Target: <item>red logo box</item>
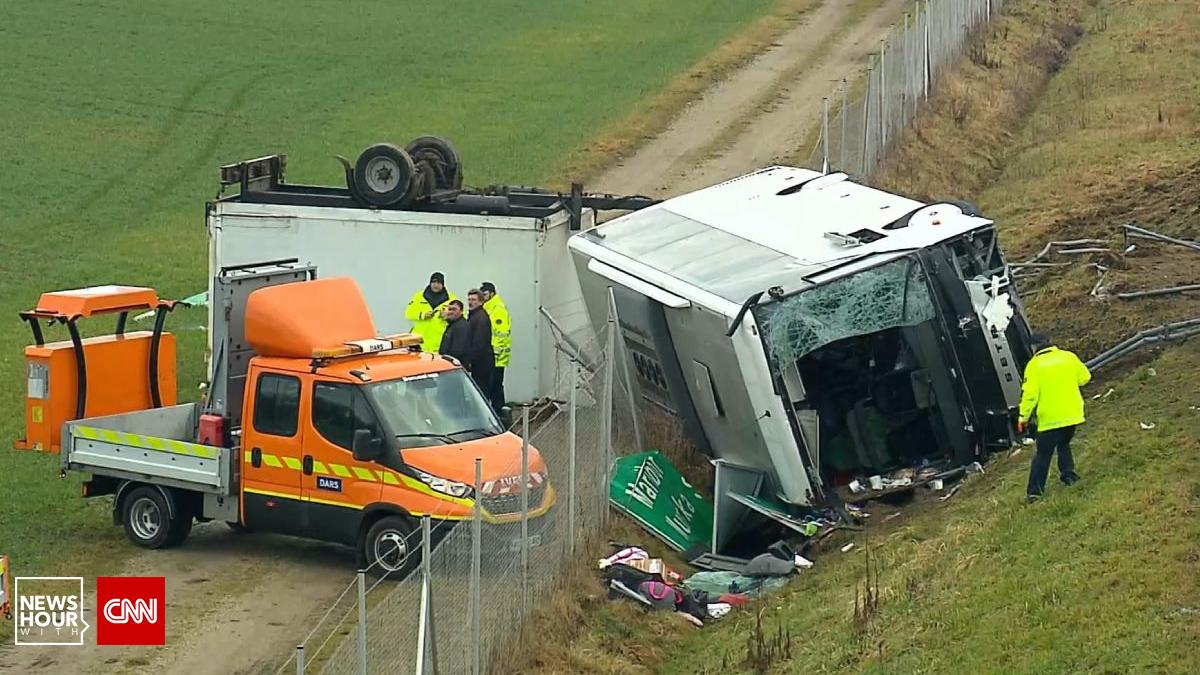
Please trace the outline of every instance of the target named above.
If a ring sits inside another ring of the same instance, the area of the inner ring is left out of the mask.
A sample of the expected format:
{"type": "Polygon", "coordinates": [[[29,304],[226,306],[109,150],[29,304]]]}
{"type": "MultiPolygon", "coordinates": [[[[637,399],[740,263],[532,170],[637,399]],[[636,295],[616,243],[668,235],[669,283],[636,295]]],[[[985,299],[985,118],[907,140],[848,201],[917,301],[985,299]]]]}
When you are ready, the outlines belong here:
{"type": "Polygon", "coordinates": [[[96,641],[98,645],[165,645],[165,577],[97,577],[96,641]]]}

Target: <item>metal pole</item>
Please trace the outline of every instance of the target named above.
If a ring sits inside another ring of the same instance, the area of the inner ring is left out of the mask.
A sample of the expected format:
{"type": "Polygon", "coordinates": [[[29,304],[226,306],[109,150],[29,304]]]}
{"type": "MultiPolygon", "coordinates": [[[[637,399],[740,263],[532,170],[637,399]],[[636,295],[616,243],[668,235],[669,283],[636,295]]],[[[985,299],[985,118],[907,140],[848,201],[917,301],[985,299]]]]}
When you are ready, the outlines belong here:
{"type": "Polygon", "coordinates": [[[873,72],[873,57],[868,56],[867,75],[867,88],[864,100],[863,123],[862,174],[866,175],[868,171],[870,152],[870,134],[871,130],[870,119],[870,105],[872,97],[873,81],[872,70],[873,72]]]}
{"type": "Polygon", "coordinates": [[[365,602],[366,596],[365,571],[360,569],[357,574],[358,625],[357,630],[357,675],[366,675],[367,671],[367,618],[365,602]]]}
{"type": "Polygon", "coordinates": [[[879,85],[880,104],[879,108],[880,114],[880,142],[879,146],[881,154],[887,147],[888,118],[888,112],[886,66],[886,58],[887,40],[882,40],[879,61],[880,87],[879,85]]]}
{"type": "Polygon", "coordinates": [[[295,661],[296,659],[296,675],[304,675],[305,667],[305,658],[304,645],[301,644],[296,647],[295,661]]]}
{"type": "MultiPolygon", "coordinates": [[[[617,320],[615,308],[615,296],[611,287],[609,287],[610,304],[607,329],[604,392],[603,421],[604,481],[603,490],[607,491],[610,484],[614,453],[612,430],[614,405],[614,367],[616,339],[617,320]]],[[[607,508],[603,512],[607,519],[607,508]]]]}
{"type": "Polygon", "coordinates": [[[905,12],[904,19],[904,33],[903,42],[904,52],[903,56],[904,72],[904,85],[902,88],[902,114],[907,120],[909,104],[911,99],[912,79],[912,52],[910,22],[910,15],[905,12]]]}
{"type": "Polygon", "coordinates": [[[429,516],[423,516],[421,520],[422,536],[422,557],[421,561],[422,577],[422,584],[420,614],[420,622],[418,636],[416,670],[417,675],[424,675],[429,670],[436,674],[438,670],[432,601],[432,571],[431,520],[429,516]]]}
{"type": "Polygon", "coordinates": [[[481,548],[482,526],[482,509],[480,498],[482,487],[482,458],[475,458],[475,480],[474,484],[475,498],[473,513],[472,536],[471,583],[471,620],[472,642],[472,675],[481,675],[481,548]]]}
{"type": "Polygon", "coordinates": [[[925,5],[925,17],[923,34],[923,87],[924,99],[928,102],[931,75],[930,52],[930,0],[926,0],[925,5]]]}
{"type": "Polygon", "coordinates": [[[847,168],[846,147],[847,117],[848,119],[847,96],[847,81],[845,77],[842,80],[841,105],[840,113],[841,121],[841,136],[840,159],[840,167],[843,171],[847,168]]]}
{"type": "Polygon", "coordinates": [[[572,360],[571,365],[568,418],[569,430],[569,451],[568,474],[568,550],[570,554],[575,555],[576,510],[577,495],[576,484],[577,416],[577,393],[579,369],[579,364],[572,360]]]}
{"type": "Polygon", "coordinates": [[[521,481],[521,505],[522,509],[521,522],[521,555],[523,612],[527,612],[529,608],[529,532],[528,528],[529,502],[529,406],[524,406],[522,413],[521,481]]]}
{"type": "Polygon", "coordinates": [[[821,132],[822,152],[823,161],[821,170],[822,174],[827,174],[829,170],[829,101],[828,97],[822,97],[822,128],[821,132]]]}

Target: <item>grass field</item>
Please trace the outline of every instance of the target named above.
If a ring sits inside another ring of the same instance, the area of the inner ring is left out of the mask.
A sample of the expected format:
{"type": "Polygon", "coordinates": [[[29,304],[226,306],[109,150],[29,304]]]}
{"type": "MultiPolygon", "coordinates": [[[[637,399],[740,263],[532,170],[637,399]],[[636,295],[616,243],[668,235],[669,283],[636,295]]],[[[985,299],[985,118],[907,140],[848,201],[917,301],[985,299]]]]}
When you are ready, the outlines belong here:
{"type": "MultiPolygon", "coordinates": [[[[19,435],[23,381],[22,348],[30,338],[15,312],[33,305],[40,291],[106,283],[152,284],[166,297],[181,297],[205,288],[206,269],[203,203],[215,195],[217,165],[273,152],[288,152],[291,180],[337,184],[343,179],[333,154],[352,156],[369,143],[433,133],[451,138],[463,156],[468,184],[546,181],[601,130],[608,128],[723,45],[724,62],[708,60],[700,77],[712,77],[779,28],[779,20],[762,23],[783,5],[779,0],[692,0],[585,2],[581,0],[434,3],[270,1],[246,4],[202,0],[147,3],[109,0],[89,3],[47,2],[6,6],[0,29],[0,323],[0,435],[5,443],[19,435]],[[729,40],[751,29],[754,37],[729,47],[729,40]]],[[[91,560],[128,553],[103,504],[77,499],[76,479],[58,480],[56,458],[2,451],[0,455],[0,551],[10,555],[17,574],[67,572],[86,575],[91,560]]],[[[202,375],[203,332],[181,331],[180,398],[193,400],[202,375]]],[[[175,329],[203,325],[204,313],[194,310],[171,317],[175,329]]]]}
{"type": "MultiPolygon", "coordinates": [[[[1047,499],[1031,507],[1022,503],[1031,449],[998,457],[948,502],[925,501],[886,521],[880,508],[851,553],[839,553],[837,540],[784,592],[701,631],[666,613],[647,614],[627,603],[607,601],[597,583],[583,584],[578,601],[550,608],[541,630],[578,623],[535,658],[539,672],[574,673],[1194,673],[1200,669],[1200,344],[1194,342],[1099,372],[1087,395],[1114,393],[1089,404],[1089,420],[1074,450],[1084,482],[1067,491],[1053,477],[1047,499]],[[750,660],[748,645],[761,639],[774,656],[750,660]],[[855,613],[855,605],[870,594],[877,598],[872,611],[855,613]],[[876,574],[867,582],[867,548],[876,574]]],[[[1177,236],[1200,238],[1200,55],[1192,36],[1200,33],[1200,2],[1014,1],[983,38],[988,58],[965,56],[908,133],[878,182],[913,194],[976,200],[998,222],[1011,259],[1021,259],[1051,238],[1102,237],[1119,246],[1116,228],[1132,220],[1177,236]]],[[[1032,321],[1088,356],[1134,331],[1171,319],[1200,316],[1200,300],[1180,297],[1132,303],[1089,299],[1096,275],[1082,268],[1028,285],[1037,291],[1028,303],[1032,321]]],[[[1111,288],[1140,288],[1199,281],[1196,255],[1185,250],[1139,244],[1139,250],[1112,264],[1111,288]]],[[[647,541],[634,529],[616,534],[624,541],[647,541]]]]}

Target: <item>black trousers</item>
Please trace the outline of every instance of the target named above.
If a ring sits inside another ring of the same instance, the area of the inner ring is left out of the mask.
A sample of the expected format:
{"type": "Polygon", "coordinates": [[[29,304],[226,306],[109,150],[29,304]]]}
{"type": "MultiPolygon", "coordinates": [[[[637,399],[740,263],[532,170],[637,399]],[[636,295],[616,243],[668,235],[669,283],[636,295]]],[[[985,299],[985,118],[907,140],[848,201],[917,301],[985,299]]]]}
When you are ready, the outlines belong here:
{"type": "Polygon", "coordinates": [[[498,411],[506,404],[504,388],[504,379],[505,367],[496,366],[492,369],[489,396],[493,408],[498,411]]]}
{"type": "Polygon", "coordinates": [[[1032,461],[1027,490],[1028,495],[1042,495],[1045,489],[1045,485],[1053,456],[1057,451],[1060,480],[1068,485],[1078,480],[1070,447],[1070,443],[1076,431],[1076,426],[1070,426],[1037,433],[1037,451],[1032,461]]]}

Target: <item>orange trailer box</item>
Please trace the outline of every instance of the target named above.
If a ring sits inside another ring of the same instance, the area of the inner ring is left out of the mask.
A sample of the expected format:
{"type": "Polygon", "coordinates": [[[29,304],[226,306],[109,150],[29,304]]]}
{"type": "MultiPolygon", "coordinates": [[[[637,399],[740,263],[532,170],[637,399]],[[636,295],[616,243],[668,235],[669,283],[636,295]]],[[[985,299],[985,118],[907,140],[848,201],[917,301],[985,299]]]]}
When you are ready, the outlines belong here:
{"type": "Polygon", "coordinates": [[[174,335],[161,331],[162,320],[175,303],[160,300],[152,288],[122,286],[99,286],[43,293],[35,309],[20,314],[32,327],[35,343],[25,348],[26,386],[26,435],[13,444],[19,449],[59,453],[62,424],[75,419],[110,415],[156,407],[151,384],[150,369],[157,369],[155,377],[161,405],[174,405],[176,401],[176,349],[174,335]],[[150,359],[156,333],[144,331],[126,333],[124,329],[128,312],[147,309],[159,312],[155,327],[159,333],[157,359],[150,359]],[[81,339],[76,323],[79,319],[119,313],[116,334],[81,339]],[[40,325],[43,321],[66,325],[73,340],[45,343],[40,325]],[[84,396],[80,401],[81,383],[84,396]]]}
{"type": "MultiPolygon", "coordinates": [[[[95,417],[153,408],[147,371],[152,333],[147,331],[83,339],[83,345],[87,375],[87,397],[84,417],[95,417]]],[[[75,419],[78,386],[75,350],[70,340],[25,347],[27,392],[25,409],[26,437],[17,441],[16,448],[56,453],[60,451],[60,434],[63,423],[75,419]]],[[[176,404],[176,348],[173,334],[165,333],[161,336],[159,351],[159,385],[163,406],[176,404]]]]}

